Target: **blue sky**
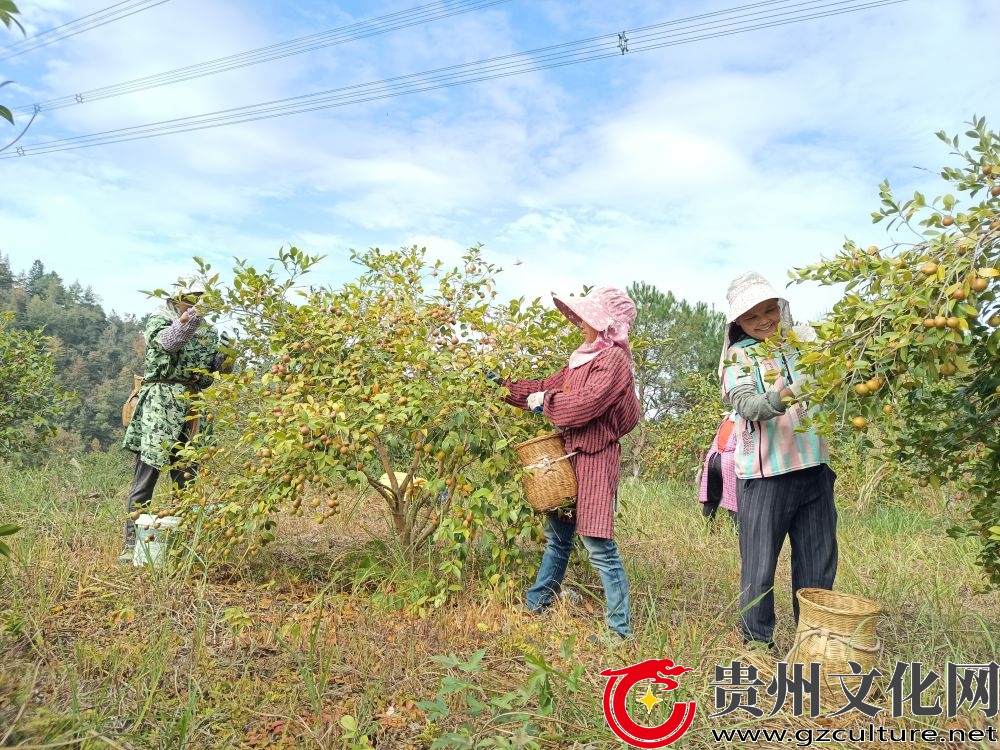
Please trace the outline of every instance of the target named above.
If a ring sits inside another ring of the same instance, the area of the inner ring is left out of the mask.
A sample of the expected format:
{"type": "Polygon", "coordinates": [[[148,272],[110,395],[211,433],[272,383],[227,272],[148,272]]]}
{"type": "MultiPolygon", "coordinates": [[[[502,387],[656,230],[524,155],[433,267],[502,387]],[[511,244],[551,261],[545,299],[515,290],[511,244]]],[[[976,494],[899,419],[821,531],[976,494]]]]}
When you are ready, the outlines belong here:
{"type": "MultiPolygon", "coordinates": [[[[170,136],[0,161],[0,250],[18,270],[38,259],[65,279],[93,287],[108,308],[141,315],[153,306],[138,290],[165,285],[191,269],[196,254],[227,270],[236,256],[264,265],[282,244],[328,255],[312,281],[336,284],[354,277],[348,248],[419,244],[448,261],[470,245],[484,242],[487,258],[505,268],[500,289],[507,296],[534,296],[596,284],[650,283],[686,299],[723,307],[727,282],[751,268],[784,285],[788,269],[836,253],[847,235],[864,245],[888,243],[888,237],[868,220],[884,177],[900,189],[940,193],[936,171],[948,158],[934,131],[962,132],[973,113],[1000,127],[996,66],[990,62],[1000,18],[997,0],[913,0],[881,8],[418,94],[170,136]]],[[[667,3],[636,0],[510,0],[485,9],[240,70],[40,114],[22,145],[253,104],[593,37],[733,7],[739,0],[693,0],[667,3]]],[[[269,45],[429,3],[420,1],[267,3],[250,0],[170,0],[156,7],[0,64],[4,104],[30,104],[269,45]]],[[[29,35],[112,5],[110,0],[23,0],[20,5],[29,35]]],[[[817,317],[834,301],[835,292],[796,285],[787,291],[797,318],[817,317]]]]}

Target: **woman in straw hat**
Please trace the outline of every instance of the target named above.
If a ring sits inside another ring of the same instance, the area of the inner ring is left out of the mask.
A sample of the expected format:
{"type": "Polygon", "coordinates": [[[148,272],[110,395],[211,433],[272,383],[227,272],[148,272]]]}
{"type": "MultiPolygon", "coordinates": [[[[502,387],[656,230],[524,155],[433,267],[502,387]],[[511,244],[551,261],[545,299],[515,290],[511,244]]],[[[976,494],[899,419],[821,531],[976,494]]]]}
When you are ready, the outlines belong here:
{"type": "Polygon", "coordinates": [[[641,411],[635,392],[628,335],[636,314],[636,306],[626,293],[616,288],[596,288],[584,297],[554,297],[554,305],[584,333],[584,342],[571,354],[567,366],[551,376],[536,380],[503,381],[510,393],[506,400],[511,404],[543,414],[561,431],[577,478],[578,494],[574,515],[547,514],[545,522],[546,546],[535,582],[526,592],[526,608],[536,614],[552,604],[561,592],[575,533],[579,534],[603,586],[607,604],[605,620],[612,632],[623,639],[631,635],[630,587],[613,535],[620,475],[621,439],[637,425],[641,411]]]}
{"type": "MultiPolygon", "coordinates": [[[[788,344],[786,336],[793,326],[788,303],[761,275],[751,272],[732,280],[727,293],[729,308],[720,372],[724,398],[737,414],[735,459],[741,563],[741,601],[743,638],[746,643],[759,642],[771,647],[775,621],[773,590],[776,563],[786,535],[790,539],[793,608],[797,622],[799,605],[794,592],[805,587],[831,589],[836,575],[838,558],[836,534],[837,515],[834,500],[835,473],[828,467],[828,444],[816,431],[798,429],[808,410],[800,395],[811,378],[799,372],[796,350],[788,344]]],[[[806,326],[804,334],[813,332],[806,326]]]]}

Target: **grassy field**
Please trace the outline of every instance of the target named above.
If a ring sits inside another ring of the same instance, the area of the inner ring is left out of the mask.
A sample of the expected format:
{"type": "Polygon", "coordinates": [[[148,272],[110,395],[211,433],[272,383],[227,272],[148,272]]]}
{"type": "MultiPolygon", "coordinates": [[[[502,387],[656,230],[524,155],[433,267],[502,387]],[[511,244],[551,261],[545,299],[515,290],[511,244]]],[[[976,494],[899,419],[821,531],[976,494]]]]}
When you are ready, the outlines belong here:
{"type": "MultiPolygon", "coordinates": [[[[580,605],[561,604],[541,618],[518,613],[516,595],[483,586],[473,574],[447,605],[419,614],[398,605],[421,579],[394,556],[377,504],[361,501],[350,517],[323,527],[282,518],[279,541],[253,563],[184,577],[119,565],[121,510],[131,468],[122,454],[62,460],[36,472],[0,468],[0,520],[25,527],[10,540],[16,559],[0,563],[0,747],[71,748],[431,748],[621,748],[602,715],[603,670],[663,656],[696,669],[669,698],[699,702],[694,724],[677,748],[716,748],[711,729],[762,726],[802,730],[849,726],[858,718],[793,718],[789,709],[759,722],[744,714],[712,720],[714,666],[746,656],[735,634],[738,564],[737,538],[728,523],[707,526],[687,485],[627,485],[618,539],[632,582],[637,639],[615,649],[586,642],[587,634],[603,631],[600,585],[583,557],[573,558],[567,583],[585,595],[580,605]]],[[[884,606],[882,671],[891,675],[893,663],[919,661],[943,675],[947,662],[982,663],[997,659],[1000,596],[975,593],[980,580],[971,546],[948,539],[944,532],[957,515],[941,495],[923,494],[894,505],[871,503],[859,510],[857,498],[840,496],[841,563],[836,588],[874,598],[884,606]]],[[[778,650],[788,649],[793,640],[787,557],[782,556],[777,586],[778,650]]],[[[985,727],[981,710],[956,717],[876,719],[874,723],[894,727],[985,727]]],[[[661,703],[647,718],[654,725],[667,716],[661,703]]],[[[537,554],[516,585],[522,588],[534,572],[537,554]]],[[[761,690],[760,706],[768,713],[774,701],[761,690]]],[[[825,747],[872,747],[861,743],[829,743],[825,747]]],[[[941,743],[937,747],[988,747],[941,743]]]]}

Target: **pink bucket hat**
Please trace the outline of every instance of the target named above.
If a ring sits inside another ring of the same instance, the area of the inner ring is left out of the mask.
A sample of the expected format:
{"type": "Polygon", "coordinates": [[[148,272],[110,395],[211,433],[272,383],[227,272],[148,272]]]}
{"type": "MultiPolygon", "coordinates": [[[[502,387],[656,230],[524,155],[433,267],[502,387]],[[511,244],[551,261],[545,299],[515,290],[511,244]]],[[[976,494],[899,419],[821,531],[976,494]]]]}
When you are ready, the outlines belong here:
{"type": "Polygon", "coordinates": [[[629,352],[628,337],[631,327],[635,320],[637,312],[635,303],[625,292],[613,287],[597,287],[584,297],[553,298],[555,306],[572,322],[579,327],[582,321],[599,332],[604,333],[613,343],[629,352]]]}

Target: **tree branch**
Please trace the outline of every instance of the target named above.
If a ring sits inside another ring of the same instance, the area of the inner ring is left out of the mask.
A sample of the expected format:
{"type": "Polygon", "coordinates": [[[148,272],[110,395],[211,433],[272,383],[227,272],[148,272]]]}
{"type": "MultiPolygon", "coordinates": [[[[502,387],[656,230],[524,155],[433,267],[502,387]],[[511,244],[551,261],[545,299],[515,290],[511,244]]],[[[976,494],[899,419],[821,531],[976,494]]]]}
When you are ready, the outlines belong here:
{"type": "Polygon", "coordinates": [[[32,115],[29,121],[22,130],[20,134],[12,141],[5,146],[0,149],[0,153],[1,153],[17,143],[20,140],[30,127],[39,112],[36,110],[32,115]]]}

